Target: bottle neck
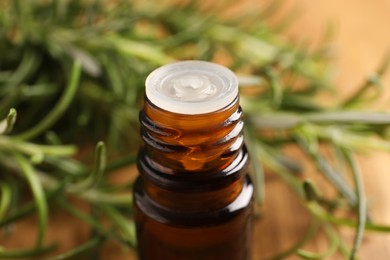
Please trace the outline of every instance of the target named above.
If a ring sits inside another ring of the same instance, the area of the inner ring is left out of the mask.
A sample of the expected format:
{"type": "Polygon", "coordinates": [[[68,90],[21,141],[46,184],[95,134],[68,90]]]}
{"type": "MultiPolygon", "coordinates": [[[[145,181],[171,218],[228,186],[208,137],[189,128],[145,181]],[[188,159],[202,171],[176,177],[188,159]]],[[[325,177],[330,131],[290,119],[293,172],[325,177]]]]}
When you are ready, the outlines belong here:
{"type": "Polygon", "coordinates": [[[223,109],[212,113],[196,115],[185,115],[173,113],[159,109],[146,99],[144,109],[140,112],[141,130],[141,135],[144,142],[144,146],[139,155],[138,164],[142,185],[146,195],[154,204],[167,208],[192,212],[205,210],[205,206],[209,210],[216,210],[226,207],[236,199],[242,191],[246,181],[244,177],[247,172],[248,155],[243,143],[243,116],[236,97],[233,103],[223,109]]]}
{"type": "Polygon", "coordinates": [[[142,176],[141,180],[144,191],[150,199],[162,207],[182,211],[191,212],[202,211],[206,209],[209,211],[222,209],[230,204],[242,193],[242,189],[247,185],[247,181],[245,177],[247,173],[248,155],[245,146],[238,154],[231,164],[222,171],[204,172],[199,172],[195,174],[182,173],[168,174],[157,167],[148,155],[145,150],[141,150],[138,161],[138,168],[142,176]]]}
{"type": "Polygon", "coordinates": [[[146,98],[144,108],[140,113],[141,129],[141,134],[146,152],[153,162],[164,171],[175,172],[200,172],[221,170],[227,167],[236,157],[243,144],[243,115],[238,103],[237,97],[230,105],[216,112],[196,115],[192,115],[178,114],[163,110],[155,106],[146,98]]]}

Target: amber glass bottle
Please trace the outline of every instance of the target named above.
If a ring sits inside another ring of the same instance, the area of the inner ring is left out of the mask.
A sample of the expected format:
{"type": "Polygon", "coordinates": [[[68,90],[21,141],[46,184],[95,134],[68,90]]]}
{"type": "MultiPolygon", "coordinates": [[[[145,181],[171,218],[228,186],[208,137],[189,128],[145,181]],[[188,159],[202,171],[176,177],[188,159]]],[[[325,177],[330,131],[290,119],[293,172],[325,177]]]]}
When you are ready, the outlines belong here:
{"type": "Polygon", "coordinates": [[[139,176],[134,189],[134,210],[137,232],[139,259],[144,260],[245,260],[250,259],[251,229],[253,186],[247,173],[248,155],[243,142],[243,126],[242,113],[238,101],[237,80],[232,72],[217,64],[197,61],[185,61],[164,66],[151,73],[146,82],[146,95],[144,109],[140,112],[141,134],[145,146],[140,151],[138,162],[139,176]]]}

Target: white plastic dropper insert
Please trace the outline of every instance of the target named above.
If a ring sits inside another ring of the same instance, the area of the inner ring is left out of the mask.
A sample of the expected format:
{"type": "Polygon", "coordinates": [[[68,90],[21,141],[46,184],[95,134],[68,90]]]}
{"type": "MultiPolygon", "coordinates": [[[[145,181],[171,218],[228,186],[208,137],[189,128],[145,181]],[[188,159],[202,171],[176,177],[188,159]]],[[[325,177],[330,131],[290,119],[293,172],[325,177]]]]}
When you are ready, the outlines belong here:
{"type": "Polygon", "coordinates": [[[156,106],[167,111],[182,114],[203,114],[217,111],[229,105],[238,96],[238,80],[234,73],[225,67],[214,63],[202,61],[181,61],[160,67],[153,71],[146,79],[146,97],[156,106]]]}

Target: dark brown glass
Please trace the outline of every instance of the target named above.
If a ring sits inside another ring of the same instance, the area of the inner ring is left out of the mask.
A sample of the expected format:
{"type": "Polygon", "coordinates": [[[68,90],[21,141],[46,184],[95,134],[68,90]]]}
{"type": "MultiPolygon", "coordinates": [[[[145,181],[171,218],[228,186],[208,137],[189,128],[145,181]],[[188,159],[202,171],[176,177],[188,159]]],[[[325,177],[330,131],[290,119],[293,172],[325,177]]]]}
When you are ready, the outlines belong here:
{"type": "Polygon", "coordinates": [[[215,112],[196,115],[177,114],[160,109],[146,99],[144,109],[140,112],[141,135],[145,144],[138,157],[138,169],[140,174],[134,189],[134,210],[137,233],[139,258],[143,260],[245,260],[250,259],[250,254],[253,194],[253,186],[247,173],[248,155],[243,140],[243,126],[242,113],[237,99],[228,106],[215,112]]]}

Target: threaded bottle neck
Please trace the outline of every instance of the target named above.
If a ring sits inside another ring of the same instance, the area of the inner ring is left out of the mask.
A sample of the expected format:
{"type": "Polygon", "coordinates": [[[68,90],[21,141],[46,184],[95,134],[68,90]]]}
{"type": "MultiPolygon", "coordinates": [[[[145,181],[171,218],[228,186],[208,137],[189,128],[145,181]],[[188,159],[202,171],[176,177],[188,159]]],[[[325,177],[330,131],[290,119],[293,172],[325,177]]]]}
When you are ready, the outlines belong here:
{"type": "Polygon", "coordinates": [[[165,171],[174,172],[199,172],[221,170],[228,166],[236,157],[243,144],[243,115],[238,103],[238,97],[233,102],[226,107],[217,111],[209,113],[191,115],[174,113],[158,108],[146,98],[144,108],[140,113],[141,131],[141,135],[144,142],[146,152],[153,162],[165,171]]]}

